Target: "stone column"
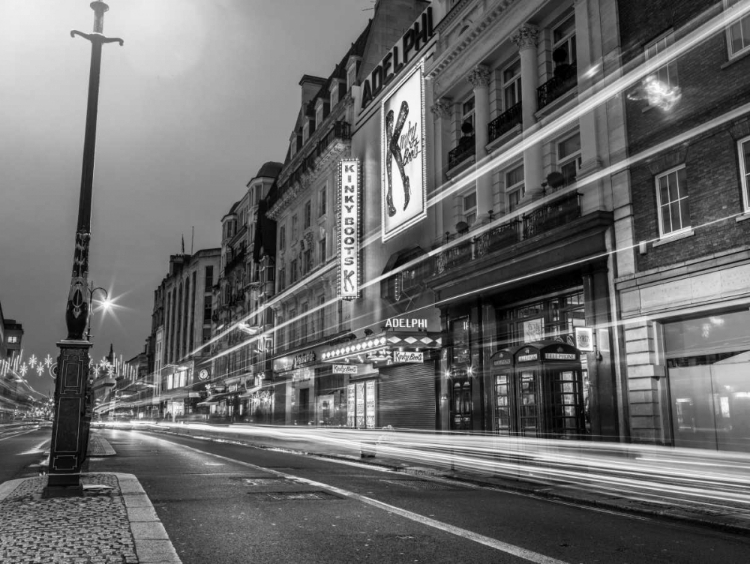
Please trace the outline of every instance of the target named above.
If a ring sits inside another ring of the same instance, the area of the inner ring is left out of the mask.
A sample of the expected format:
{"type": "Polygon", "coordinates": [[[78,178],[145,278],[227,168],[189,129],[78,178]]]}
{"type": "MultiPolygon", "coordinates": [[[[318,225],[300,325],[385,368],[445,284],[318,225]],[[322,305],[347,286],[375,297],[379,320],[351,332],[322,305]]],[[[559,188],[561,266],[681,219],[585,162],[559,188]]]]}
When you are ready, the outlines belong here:
{"type": "MultiPolygon", "coordinates": [[[[537,109],[538,63],[537,49],[539,30],[534,26],[524,24],[511,39],[519,50],[521,66],[523,136],[525,140],[536,132],[538,128],[535,115],[537,109]]],[[[527,203],[542,196],[544,177],[541,142],[524,150],[524,166],[525,188],[526,192],[523,201],[527,203]]]]}
{"type": "MultiPolygon", "coordinates": [[[[469,73],[468,79],[473,87],[475,106],[475,156],[477,165],[487,157],[486,147],[488,143],[488,127],[490,111],[489,104],[489,86],[491,73],[489,68],[483,65],[479,65],[469,73]]],[[[479,176],[476,180],[477,206],[477,222],[482,223],[489,218],[489,212],[493,206],[493,200],[491,182],[491,172],[479,176]]]]}
{"type": "MultiPolygon", "coordinates": [[[[436,183],[444,184],[448,161],[447,156],[451,146],[451,120],[453,104],[453,100],[449,98],[440,98],[430,107],[435,123],[435,153],[436,183]]],[[[443,236],[448,231],[452,230],[453,208],[453,196],[441,200],[440,207],[442,213],[438,216],[440,223],[439,233],[443,236]]]]}

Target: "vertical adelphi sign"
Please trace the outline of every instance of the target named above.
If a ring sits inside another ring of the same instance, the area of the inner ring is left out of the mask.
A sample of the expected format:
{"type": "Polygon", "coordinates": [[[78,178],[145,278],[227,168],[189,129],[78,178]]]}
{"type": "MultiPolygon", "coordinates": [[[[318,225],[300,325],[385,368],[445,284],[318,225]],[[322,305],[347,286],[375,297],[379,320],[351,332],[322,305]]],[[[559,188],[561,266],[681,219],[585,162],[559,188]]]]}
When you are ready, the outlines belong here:
{"type": "Polygon", "coordinates": [[[339,295],[344,299],[355,299],[359,297],[361,270],[359,249],[360,205],[360,188],[361,184],[359,159],[344,159],[340,161],[339,180],[339,195],[340,209],[339,240],[339,295]]]}

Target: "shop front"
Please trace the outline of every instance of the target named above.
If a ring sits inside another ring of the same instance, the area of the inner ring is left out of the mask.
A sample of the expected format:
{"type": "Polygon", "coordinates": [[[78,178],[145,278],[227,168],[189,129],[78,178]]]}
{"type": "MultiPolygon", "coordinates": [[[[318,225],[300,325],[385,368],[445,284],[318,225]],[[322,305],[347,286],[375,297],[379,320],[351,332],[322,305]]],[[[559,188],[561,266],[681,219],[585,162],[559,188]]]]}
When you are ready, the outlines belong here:
{"type": "Polygon", "coordinates": [[[333,408],[338,407],[341,414],[339,418],[349,428],[368,429],[390,426],[403,429],[435,429],[437,408],[436,363],[441,344],[441,335],[421,331],[409,330],[405,321],[388,320],[382,333],[368,336],[331,347],[323,353],[323,360],[329,364],[331,376],[337,377],[331,388],[341,390],[337,404],[335,394],[333,408]]]}

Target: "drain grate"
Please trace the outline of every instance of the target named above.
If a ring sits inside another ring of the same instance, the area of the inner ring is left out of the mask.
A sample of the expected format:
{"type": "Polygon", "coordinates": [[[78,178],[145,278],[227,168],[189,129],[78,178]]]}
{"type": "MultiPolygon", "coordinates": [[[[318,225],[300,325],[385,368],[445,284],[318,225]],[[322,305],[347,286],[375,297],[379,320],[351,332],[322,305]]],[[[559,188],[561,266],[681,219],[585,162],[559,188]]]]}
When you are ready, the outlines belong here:
{"type": "Polygon", "coordinates": [[[420,480],[416,479],[412,480],[405,479],[396,480],[382,479],[381,482],[397,485],[416,490],[427,491],[455,491],[457,488],[437,482],[426,480],[420,480]]]}
{"type": "Polygon", "coordinates": [[[339,500],[342,498],[325,491],[310,491],[300,492],[248,492],[249,495],[260,501],[294,501],[317,500],[325,501],[326,500],[339,500]]]}

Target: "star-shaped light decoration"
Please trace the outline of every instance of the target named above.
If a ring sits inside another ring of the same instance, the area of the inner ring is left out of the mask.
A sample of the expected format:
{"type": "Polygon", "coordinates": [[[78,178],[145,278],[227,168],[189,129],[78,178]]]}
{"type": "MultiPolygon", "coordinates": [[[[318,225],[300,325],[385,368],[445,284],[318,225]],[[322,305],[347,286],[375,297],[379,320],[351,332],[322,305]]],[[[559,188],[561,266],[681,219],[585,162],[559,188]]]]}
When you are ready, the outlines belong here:
{"type": "Polygon", "coordinates": [[[35,355],[31,354],[33,355],[30,357],[28,362],[30,367],[33,368],[34,368],[37,363],[37,359],[35,355]]]}
{"type": "Polygon", "coordinates": [[[44,367],[42,363],[41,362],[37,365],[36,370],[38,375],[41,376],[42,376],[44,369],[44,367]]]}
{"type": "Polygon", "coordinates": [[[112,365],[108,365],[107,368],[107,374],[109,378],[112,378],[114,373],[114,368],[112,365]]]}
{"type": "Polygon", "coordinates": [[[48,368],[52,365],[54,361],[50,355],[48,354],[45,359],[44,361],[44,365],[48,368]]]}
{"type": "Polygon", "coordinates": [[[26,363],[23,363],[20,368],[19,371],[23,377],[24,376],[25,376],[28,370],[26,363]]]}

